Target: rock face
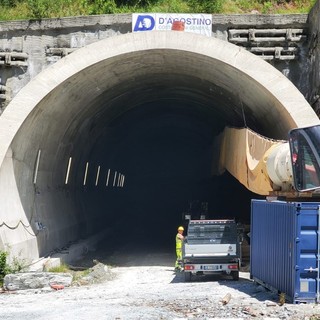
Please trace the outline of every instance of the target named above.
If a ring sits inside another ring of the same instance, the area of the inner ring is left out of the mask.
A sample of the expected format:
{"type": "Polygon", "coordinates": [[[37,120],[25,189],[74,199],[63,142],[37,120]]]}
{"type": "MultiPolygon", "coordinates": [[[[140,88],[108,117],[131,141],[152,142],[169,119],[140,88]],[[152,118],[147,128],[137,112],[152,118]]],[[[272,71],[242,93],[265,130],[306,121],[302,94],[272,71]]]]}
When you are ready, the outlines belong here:
{"type": "Polygon", "coordinates": [[[61,285],[68,287],[72,284],[73,277],[70,273],[62,273],[40,272],[29,272],[27,273],[8,274],[4,278],[4,288],[10,291],[17,290],[36,289],[41,288],[48,287],[52,284],[56,284],[61,285]]]}

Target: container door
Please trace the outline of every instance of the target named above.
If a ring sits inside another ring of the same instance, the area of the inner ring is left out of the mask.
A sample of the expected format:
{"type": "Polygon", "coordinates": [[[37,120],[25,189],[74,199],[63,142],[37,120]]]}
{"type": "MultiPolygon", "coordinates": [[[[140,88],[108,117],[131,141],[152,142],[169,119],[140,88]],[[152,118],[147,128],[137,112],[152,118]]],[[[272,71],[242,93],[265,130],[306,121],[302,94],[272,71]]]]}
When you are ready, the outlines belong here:
{"type": "Polygon", "coordinates": [[[318,203],[301,203],[297,205],[297,221],[296,254],[296,274],[295,293],[294,302],[318,302],[319,298],[319,263],[318,259],[319,255],[319,216],[318,203]]]}

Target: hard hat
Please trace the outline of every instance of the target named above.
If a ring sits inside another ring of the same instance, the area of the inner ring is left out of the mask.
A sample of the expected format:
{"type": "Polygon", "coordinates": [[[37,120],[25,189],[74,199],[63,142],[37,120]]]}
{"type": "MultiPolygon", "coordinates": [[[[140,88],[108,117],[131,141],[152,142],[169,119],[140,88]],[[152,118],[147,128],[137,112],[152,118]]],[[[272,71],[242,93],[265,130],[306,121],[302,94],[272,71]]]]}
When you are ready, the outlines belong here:
{"type": "Polygon", "coordinates": [[[179,226],[178,229],[178,231],[184,231],[184,228],[181,226],[179,226]]]}

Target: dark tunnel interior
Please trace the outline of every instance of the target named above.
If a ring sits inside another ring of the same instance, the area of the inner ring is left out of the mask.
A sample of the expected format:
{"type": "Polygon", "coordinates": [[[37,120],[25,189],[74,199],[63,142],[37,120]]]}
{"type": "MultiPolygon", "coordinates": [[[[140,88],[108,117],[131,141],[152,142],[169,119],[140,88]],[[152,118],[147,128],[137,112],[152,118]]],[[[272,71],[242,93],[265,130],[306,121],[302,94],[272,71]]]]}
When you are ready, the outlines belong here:
{"type": "MultiPolygon", "coordinates": [[[[212,176],[211,171],[213,153],[218,151],[213,149],[213,139],[227,124],[213,112],[209,116],[196,105],[188,104],[183,105],[178,101],[167,100],[143,105],[127,111],[106,125],[108,129],[105,134],[98,139],[91,155],[92,159],[103,158],[110,168],[116,167],[125,177],[124,188],[114,187],[105,189],[87,188],[87,197],[81,196],[87,208],[96,208],[101,213],[98,219],[97,230],[111,224],[112,232],[107,234],[102,243],[103,247],[107,243],[114,247],[120,246],[130,242],[135,248],[153,247],[149,250],[173,250],[176,231],[178,226],[188,224],[184,219],[184,213],[189,210],[190,203],[209,203],[206,218],[213,219],[226,219],[235,218],[238,223],[250,224],[250,199],[259,197],[249,191],[227,172],[220,176],[212,176]]],[[[192,218],[199,218],[195,214],[192,218]]]]}

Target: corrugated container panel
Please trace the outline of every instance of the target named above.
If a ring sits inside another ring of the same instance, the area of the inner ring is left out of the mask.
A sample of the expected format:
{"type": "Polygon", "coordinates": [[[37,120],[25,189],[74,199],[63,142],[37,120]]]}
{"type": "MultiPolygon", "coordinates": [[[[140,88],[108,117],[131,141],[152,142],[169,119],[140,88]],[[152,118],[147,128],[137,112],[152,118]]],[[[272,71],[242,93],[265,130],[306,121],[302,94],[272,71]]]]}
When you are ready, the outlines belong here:
{"type": "Polygon", "coordinates": [[[262,200],[252,200],[251,211],[251,229],[250,233],[251,241],[251,253],[250,272],[253,279],[269,288],[285,294],[288,299],[295,303],[304,302],[319,302],[319,284],[319,270],[318,272],[319,263],[318,259],[319,255],[319,202],[292,202],[276,201],[270,202],[262,200]]]}

